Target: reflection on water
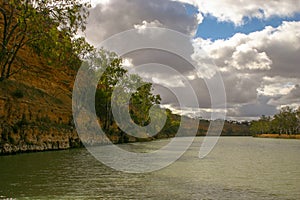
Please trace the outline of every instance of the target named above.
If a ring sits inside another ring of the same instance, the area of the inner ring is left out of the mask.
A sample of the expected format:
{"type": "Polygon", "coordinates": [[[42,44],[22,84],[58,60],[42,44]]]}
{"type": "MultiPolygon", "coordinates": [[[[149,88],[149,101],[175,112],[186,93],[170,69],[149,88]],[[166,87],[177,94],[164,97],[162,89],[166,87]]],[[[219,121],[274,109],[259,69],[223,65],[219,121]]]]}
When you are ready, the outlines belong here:
{"type": "MultiPolygon", "coordinates": [[[[128,174],[115,171],[103,165],[93,158],[85,149],[81,149],[53,152],[47,152],[0,157],[0,198],[55,199],[162,199],[296,199],[300,199],[300,155],[300,140],[263,139],[243,137],[244,138],[221,138],[212,153],[204,159],[200,160],[198,156],[199,147],[203,138],[197,138],[190,149],[177,162],[162,170],[145,174],[128,174]]],[[[161,140],[148,143],[140,143],[120,145],[124,148],[132,151],[147,152],[154,150],[169,140],[161,140]]]]}

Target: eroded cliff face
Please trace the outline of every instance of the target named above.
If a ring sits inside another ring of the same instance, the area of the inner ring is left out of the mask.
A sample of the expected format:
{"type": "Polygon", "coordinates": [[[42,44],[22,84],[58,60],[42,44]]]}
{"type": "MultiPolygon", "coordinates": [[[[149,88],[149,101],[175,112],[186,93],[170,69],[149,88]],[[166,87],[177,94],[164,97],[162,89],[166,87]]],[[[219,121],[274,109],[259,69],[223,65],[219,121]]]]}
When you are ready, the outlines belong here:
{"type": "MultiPolygon", "coordinates": [[[[66,67],[62,68],[49,67],[36,57],[31,57],[28,62],[30,67],[17,74],[8,80],[0,81],[0,155],[11,154],[25,152],[53,150],[65,149],[79,147],[83,146],[81,138],[88,145],[93,145],[106,144],[111,142],[115,143],[126,142],[135,142],[136,138],[126,137],[118,132],[108,135],[109,139],[108,138],[96,133],[93,135],[89,134],[79,137],[75,129],[72,112],[72,91],[74,82],[76,75],[76,71],[66,67]]],[[[22,53],[26,56],[26,51],[22,53]]]]}
{"type": "Polygon", "coordinates": [[[9,126],[5,126],[0,128],[1,133],[2,131],[1,146],[1,150],[0,154],[11,154],[25,152],[40,151],[53,150],[66,149],[74,147],[78,147],[81,145],[78,137],[75,131],[71,129],[50,128],[42,130],[39,126],[26,126],[21,128],[16,131],[9,126]]]}
{"type": "Polygon", "coordinates": [[[13,79],[0,82],[0,154],[9,154],[21,152],[66,149],[74,147],[78,147],[81,145],[80,140],[74,128],[72,119],[71,100],[71,92],[69,88],[60,86],[57,82],[53,84],[50,76],[48,77],[48,81],[44,80],[44,84],[41,84],[42,80],[38,77],[34,78],[27,75],[28,83],[23,75],[22,80],[18,79],[19,74],[13,79]],[[61,90],[61,95],[54,95],[56,90],[61,90]]]}
{"type": "MultiPolygon", "coordinates": [[[[0,154],[8,154],[21,152],[66,149],[82,145],[74,127],[72,116],[72,89],[76,74],[72,67],[58,67],[46,65],[47,61],[35,54],[27,48],[22,48],[19,54],[26,62],[26,66],[8,80],[0,81],[0,154]]],[[[17,68],[20,66],[12,66],[17,68]]]]}

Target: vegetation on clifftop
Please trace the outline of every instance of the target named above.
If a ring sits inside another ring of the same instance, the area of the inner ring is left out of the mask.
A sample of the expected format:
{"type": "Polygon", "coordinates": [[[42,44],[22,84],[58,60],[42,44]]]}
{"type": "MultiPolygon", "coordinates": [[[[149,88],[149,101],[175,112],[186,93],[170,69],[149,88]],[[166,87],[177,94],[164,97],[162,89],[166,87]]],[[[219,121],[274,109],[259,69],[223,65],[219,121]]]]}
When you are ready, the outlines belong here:
{"type": "Polygon", "coordinates": [[[88,4],[80,1],[68,0],[45,0],[41,1],[29,0],[5,0],[0,3],[0,25],[1,23],[0,36],[1,43],[0,52],[0,81],[7,79],[27,66],[28,62],[20,54],[21,48],[29,47],[33,51],[47,60],[49,64],[59,66],[77,64],[72,62],[78,60],[78,52],[83,52],[86,45],[83,38],[79,38],[75,39],[76,34],[80,31],[84,31],[85,27],[85,21],[88,15],[88,4]]]}

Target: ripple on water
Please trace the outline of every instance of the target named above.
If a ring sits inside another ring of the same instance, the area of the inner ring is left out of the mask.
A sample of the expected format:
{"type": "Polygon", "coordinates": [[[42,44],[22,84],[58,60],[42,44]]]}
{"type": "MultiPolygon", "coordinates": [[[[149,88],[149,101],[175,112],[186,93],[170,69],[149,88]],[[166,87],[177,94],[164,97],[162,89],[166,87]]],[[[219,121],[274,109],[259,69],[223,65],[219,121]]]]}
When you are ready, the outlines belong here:
{"type": "MultiPolygon", "coordinates": [[[[197,138],[189,150],[177,162],[162,170],[156,172],[144,174],[129,174],[115,171],[103,165],[96,160],[84,149],[77,149],[64,151],[39,153],[0,157],[0,199],[6,198],[31,199],[251,199],[264,199],[268,200],[275,199],[283,200],[292,199],[300,199],[300,175],[299,171],[300,159],[300,140],[272,140],[245,138],[222,138],[209,156],[203,159],[198,159],[198,151],[203,138],[197,138]]],[[[147,143],[139,143],[122,145],[122,148],[137,151],[148,152],[166,144],[168,139],[147,143]]]]}

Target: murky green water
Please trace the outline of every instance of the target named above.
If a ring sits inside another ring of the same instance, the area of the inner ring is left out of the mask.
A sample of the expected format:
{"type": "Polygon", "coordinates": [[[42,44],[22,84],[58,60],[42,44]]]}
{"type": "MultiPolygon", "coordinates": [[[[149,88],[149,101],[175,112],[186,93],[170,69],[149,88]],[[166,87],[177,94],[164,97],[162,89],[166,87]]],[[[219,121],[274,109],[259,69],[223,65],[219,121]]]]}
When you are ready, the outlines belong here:
{"type": "MultiPolygon", "coordinates": [[[[145,174],[128,174],[115,171],[103,165],[96,160],[84,149],[79,149],[55,152],[48,152],[0,157],[0,198],[33,199],[151,199],[281,199],[300,199],[300,140],[245,138],[221,138],[212,153],[204,159],[198,159],[198,150],[203,138],[197,138],[187,153],[175,163],[164,169],[156,172],[145,174]]],[[[168,142],[165,140],[148,143],[123,145],[124,148],[138,150],[147,151],[168,142]]]]}

